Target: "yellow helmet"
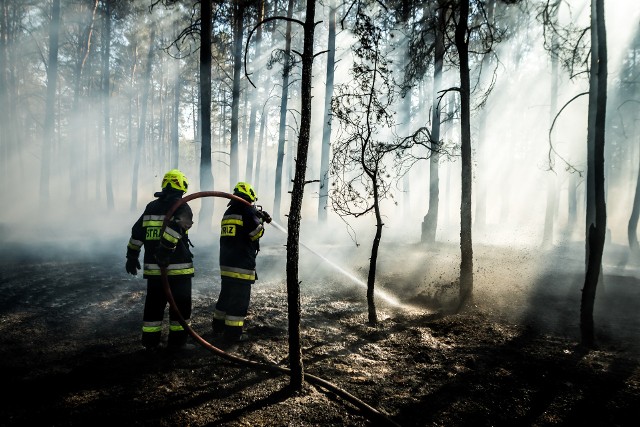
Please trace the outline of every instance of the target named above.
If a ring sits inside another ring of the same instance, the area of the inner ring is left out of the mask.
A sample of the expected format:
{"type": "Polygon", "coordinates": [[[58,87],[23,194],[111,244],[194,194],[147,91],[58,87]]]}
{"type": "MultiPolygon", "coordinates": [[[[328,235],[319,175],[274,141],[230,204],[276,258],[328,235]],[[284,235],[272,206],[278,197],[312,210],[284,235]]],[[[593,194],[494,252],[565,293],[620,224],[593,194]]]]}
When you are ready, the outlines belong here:
{"type": "Polygon", "coordinates": [[[168,186],[174,189],[179,190],[186,194],[188,186],[188,181],[186,177],[180,170],[176,169],[172,169],[165,174],[163,178],[161,187],[164,189],[168,186]]]}
{"type": "Polygon", "coordinates": [[[238,182],[234,188],[234,194],[244,198],[251,202],[255,202],[258,198],[256,193],[251,185],[245,182],[238,182]]]}

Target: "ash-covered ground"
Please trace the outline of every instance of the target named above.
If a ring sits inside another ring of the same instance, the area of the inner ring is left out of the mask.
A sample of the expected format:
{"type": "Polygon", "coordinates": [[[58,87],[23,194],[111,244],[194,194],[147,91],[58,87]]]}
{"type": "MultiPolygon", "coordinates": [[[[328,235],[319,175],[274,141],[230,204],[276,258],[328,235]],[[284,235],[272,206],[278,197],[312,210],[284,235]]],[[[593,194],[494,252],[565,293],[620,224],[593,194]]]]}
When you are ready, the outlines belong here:
{"type": "MultiPolygon", "coordinates": [[[[387,245],[381,249],[377,286],[398,298],[399,306],[377,298],[379,324],[367,325],[366,289],[313,254],[301,249],[301,285],[303,362],[306,372],[326,380],[385,414],[393,423],[404,426],[566,425],[603,426],[635,425],[640,415],[640,278],[640,271],[609,257],[605,263],[605,281],[596,301],[597,350],[584,351],[578,345],[580,292],[584,278],[580,251],[574,253],[564,246],[543,254],[540,250],[508,247],[476,247],[474,265],[475,306],[463,314],[449,314],[448,308],[456,299],[459,253],[457,246],[440,244],[434,247],[387,245]]],[[[124,241],[116,251],[107,244],[78,252],[72,247],[10,245],[0,261],[0,361],[3,389],[0,422],[2,426],[35,425],[272,426],[373,425],[367,414],[321,386],[305,383],[302,391],[290,392],[286,375],[255,369],[225,360],[200,345],[188,353],[145,355],[138,344],[146,283],[139,277],[128,276],[124,269],[124,241]]],[[[288,368],[285,248],[280,244],[265,244],[259,255],[259,279],[254,288],[247,328],[251,341],[224,350],[241,358],[288,368]]],[[[216,248],[195,247],[197,276],[194,280],[192,328],[217,346],[210,330],[211,311],[219,289],[216,248]]],[[[339,247],[321,246],[319,251],[358,277],[366,277],[368,258],[360,249],[337,257],[339,247]]]]}

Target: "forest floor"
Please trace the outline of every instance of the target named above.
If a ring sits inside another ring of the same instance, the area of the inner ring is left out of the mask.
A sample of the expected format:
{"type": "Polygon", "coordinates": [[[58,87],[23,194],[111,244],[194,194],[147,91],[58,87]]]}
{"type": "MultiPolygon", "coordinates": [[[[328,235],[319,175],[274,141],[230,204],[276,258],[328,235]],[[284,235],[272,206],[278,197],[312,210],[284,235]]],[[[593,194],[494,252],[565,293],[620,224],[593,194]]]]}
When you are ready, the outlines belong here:
{"type": "MultiPolygon", "coordinates": [[[[615,426],[636,425],[640,412],[640,270],[605,262],[605,289],[598,292],[595,317],[598,348],[587,352],[578,345],[582,261],[563,246],[549,252],[513,247],[474,247],[474,307],[461,314],[447,314],[457,291],[458,248],[441,244],[430,249],[414,245],[382,247],[376,285],[400,299],[400,306],[377,298],[378,325],[367,325],[366,290],[303,248],[301,255],[302,352],[305,372],[326,380],[381,412],[390,422],[404,426],[541,426],[554,425],[615,426]]],[[[37,254],[28,246],[12,245],[0,262],[0,364],[4,394],[0,411],[0,426],[142,425],[163,426],[358,426],[380,424],[341,396],[306,381],[300,391],[290,391],[288,375],[253,368],[224,359],[199,344],[192,351],[146,355],[138,344],[145,290],[143,279],[125,274],[122,241],[116,249],[92,247],[92,256],[46,246],[37,254]]],[[[266,244],[259,256],[259,281],[255,284],[247,326],[251,341],[229,347],[217,344],[210,330],[210,317],[219,287],[214,248],[195,248],[197,275],[194,280],[192,327],[206,340],[231,355],[269,366],[288,367],[287,313],[284,246],[266,244]]],[[[360,277],[366,277],[367,262],[343,255],[339,262],[360,277]]],[[[337,248],[324,246],[321,253],[336,256],[337,248]]]]}

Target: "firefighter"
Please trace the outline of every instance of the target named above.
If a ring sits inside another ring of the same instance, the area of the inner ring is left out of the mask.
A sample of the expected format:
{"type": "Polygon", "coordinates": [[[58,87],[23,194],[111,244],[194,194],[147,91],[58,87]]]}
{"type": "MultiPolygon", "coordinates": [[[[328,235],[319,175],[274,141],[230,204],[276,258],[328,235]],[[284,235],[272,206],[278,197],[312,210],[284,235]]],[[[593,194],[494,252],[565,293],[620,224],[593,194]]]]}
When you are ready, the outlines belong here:
{"type": "MultiPolygon", "coordinates": [[[[154,193],[155,199],[146,206],[144,212],[132,227],[131,236],[127,248],[126,272],[135,276],[141,267],[139,260],[141,249],[144,245],[144,260],[143,276],[147,281],[147,289],[143,315],[142,344],[145,349],[152,352],[161,348],[162,323],[166,307],[168,303],[161,278],[161,267],[166,268],[168,279],[173,297],[183,318],[189,323],[192,307],[192,278],[194,274],[193,257],[189,247],[188,231],[193,224],[193,214],[191,208],[185,203],[179,206],[173,214],[163,234],[160,235],[165,215],[186,192],[188,187],[188,180],[180,170],[172,169],[164,175],[161,186],[163,191],[154,193]]],[[[177,315],[171,309],[167,347],[171,350],[193,348],[193,344],[187,344],[187,333],[178,321],[177,315]]]]}
{"type": "Polygon", "coordinates": [[[221,290],[214,310],[212,324],[213,329],[216,334],[222,333],[224,341],[231,342],[245,341],[248,336],[242,332],[249,306],[251,291],[251,286],[257,278],[256,271],[256,257],[260,248],[259,240],[264,234],[264,223],[272,222],[270,215],[253,204],[257,201],[256,193],[250,184],[243,182],[238,182],[234,189],[233,194],[243,199],[246,203],[233,199],[229,203],[221,221],[220,250],[219,258],[221,279],[221,290]]]}

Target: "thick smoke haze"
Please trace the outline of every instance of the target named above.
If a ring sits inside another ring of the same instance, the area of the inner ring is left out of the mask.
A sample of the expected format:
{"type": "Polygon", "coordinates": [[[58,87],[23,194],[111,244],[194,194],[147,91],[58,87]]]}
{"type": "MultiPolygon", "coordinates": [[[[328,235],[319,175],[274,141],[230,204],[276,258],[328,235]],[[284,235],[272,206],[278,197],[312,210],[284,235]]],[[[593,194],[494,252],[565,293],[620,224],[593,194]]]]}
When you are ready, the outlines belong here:
{"type": "MultiPolygon", "coordinates": [[[[138,19],[148,24],[152,19],[161,35],[154,43],[154,91],[168,90],[176,65],[181,69],[181,110],[179,160],[168,160],[166,108],[161,106],[158,92],[151,95],[137,183],[137,199],[132,210],[132,186],[139,100],[143,89],[141,79],[127,86],[115,74],[133,72],[118,65],[122,58],[112,58],[111,121],[112,164],[106,172],[101,101],[95,90],[83,93],[79,121],[71,116],[72,82],[65,78],[58,78],[58,98],[56,130],[51,152],[50,203],[43,204],[40,197],[46,67],[37,57],[37,45],[26,37],[16,40],[15,50],[25,55],[14,60],[25,63],[24,104],[3,106],[3,111],[15,111],[17,127],[29,123],[30,129],[5,129],[6,134],[19,135],[19,141],[2,138],[4,162],[3,211],[0,222],[4,244],[45,241],[82,249],[95,239],[116,244],[112,251],[123,254],[131,226],[159,186],[164,172],[177,165],[190,178],[190,192],[212,190],[231,192],[232,184],[229,177],[229,124],[221,119],[221,113],[229,114],[230,92],[215,96],[212,114],[212,153],[214,188],[201,188],[197,118],[197,62],[173,59],[162,47],[168,47],[185,12],[155,9],[150,15],[140,14],[138,19]],[[106,173],[113,183],[113,208],[106,206],[106,173]],[[131,127],[124,118],[133,117],[134,123],[131,127]],[[72,123],[80,123],[81,128],[73,131],[72,123]]],[[[551,133],[553,171],[549,171],[549,128],[556,113],[572,98],[589,89],[585,75],[572,77],[560,67],[556,111],[551,111],[551,59],[543,44],[543,28],[532,13],[528,21],[496,48],[496,58],[483,73],[495,73],[495,84],[483,108],[475,103],[472,115],[474,217],[479,193],[485,195],[486,209],[484,224],[474,224],[474,243],[539,247],[542,242],[549,179],[558,187],[553,243],[584,240],[584,181],[586,176],[587,96],[580,97],[564,109],[551,133]],[[577,188],[577,220],[569,218],[569,183],[577,188]],[[569,173],[568,165],[582,172],[569,173]]],[[[248,124],[251,104],[258,103],[256,142],[258,146],[260,117],[266,114],[260,172],[246,176],[247,134],[240,135],[239,163],[240,179],[252,182],[259,195],[259,203],[266,211],[273,211],[275,165],[278,139],[281,65],[265,66],[272,50],[264,48],[259,57],[251,50],[247,67],[253,78],[275,82],[255,89],[244,81],[241,97],[241,126],[248,124]]],[[[393,181],[394,198],[383,202],[384,229],[382,245],[420,242],[421,222],[428,209],[429,163],[423,159],[409,171],[407,180],[393,181]]],[[[631,133],[622,141],[619,133],[608,132],[607,145],[616,137],[616,157],[609,150],[606,161],[610,177],[607,182],[609,242],[626,246],[626,228],[632,205],[637,167],[637,138],[631,133]]],[[[306,244],[347,246],[366,260],[374,230],[374,216],[341,219],[329,208],[328,223],[317,223],[318,183],[307,184],[302,214],[301,240],[306,244]]],[[[640,17],[640,3],[628,0],[606,2],[609,58],[610,124],[619,114],[615,93],[640,17]]],[[[440,162],[440,215],[437,240],[456,245],[460,231],[460,159],[455,155],[440,162]]],[[[307,180],[319,180],[326,66],[326,55],[319,55],[314,62],[313,121],[307,180]]],[[[294,66],[289,104],[282,212],[287,214],[299,119],[299,68],[294,66]]],[[[116,26],[111,48],[137,57],[137,74],[144,68],[149,42],[148,30],[137,32],[135,23],[116,26]]],[[[398,124],[397,134],[408,135],[420,126],[430,125],[432,82],[428,76],[412,90],[412,123],[398,124]]],[[[350,85],[354,34],[338,25],[335,85],[350,85]]],[[[587,1],[566,1],[560,9],[559,23],[585,27],[589,25],[589,6],[587,1]]],[[[217,199],[212,226],[196,224],[191,238],[198,244],[216,244],[218,221],[227,201],[217,199]]],[[[85,74],[99,74],[102,23],[99,19],[85,74]]],[[[315,50],[326,50],[328,9],[319,6],[315,50]]],[[[441,135],[449,144],[459,144],[459,121],[443,123],[441,135]]],[[[37,35],[47,41],[47,23],[40,10],[33,9],[24,18],[34,17],[37,35]]],[[[443,89],[459,85],[456,67],[445,67],[443,89]]],[[[61,72],[74,63],[69,47],[61,47],[61,72]]],[[[287,239],[276,230],[269,230],[268,243],[283,246],[287,239]]],[[[302,32],[294,27],[293,46],[300,50],[302,32]]],[[[284,47],[284,40],[270,40],[274,35],[265,35],[264,44],[284,47]]],[[[230,83],[216,75],[214,89],[230,83]]],[[[198,219],[201,200],[191,203],[198,219]]],[[[74,28],[65,25],[61,34],[74,34],[74,28]]],[[[480,91],[488,76],[476,79],[480,91]]],[[[509,12],[515,16],[521,10],[514,6],[509,12]]],[[[452,96],[442,102],[448,109],[452,96]]],[[[99,88],[99,77],[90,84],[99,88]]],[[[286,228],[286,217],[277,221],[286,228]]],[[[333,121],[335,139],[338,124],[333,121]]],[[[222,58],[214,53],[214,63],[222,58]]]]}

